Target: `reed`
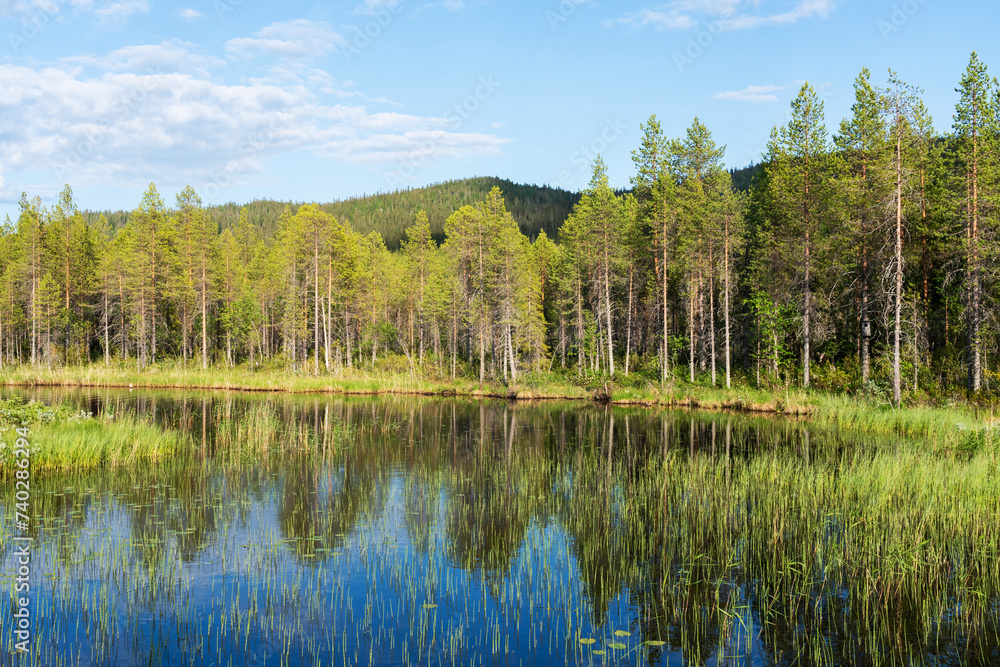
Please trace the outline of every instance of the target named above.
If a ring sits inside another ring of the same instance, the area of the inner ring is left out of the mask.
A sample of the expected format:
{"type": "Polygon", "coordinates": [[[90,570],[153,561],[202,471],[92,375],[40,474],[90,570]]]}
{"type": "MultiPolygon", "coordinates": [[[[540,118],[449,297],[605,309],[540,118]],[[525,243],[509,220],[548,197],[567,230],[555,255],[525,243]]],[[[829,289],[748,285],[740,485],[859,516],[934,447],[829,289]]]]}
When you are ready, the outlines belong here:
{"type": "MultiPolygon", "coordinates": [[[[891,433],[861,436],[818,420],[594,406],[385,398],[379,400],[230,396],[145,405],[165,428],[191,440],[185,449],[152,465],[127,465],[81,473],[56,470],[39,480],[37,516],[38,572],[43,572],[35,662],[52,666],[122,661],[149,664],[469,664],[485,662],[760,665],[992,665],[1000,655],[1000,484],[996,475],[1000,450],[991,429],[973,431],[965,447],[939,448],[891,433]]],[[[0,538],[11,534],[10,507],[2,505],[0,538]]],[[[11,606],[0,605],[0,627],[9,628],[11,606]]]]}

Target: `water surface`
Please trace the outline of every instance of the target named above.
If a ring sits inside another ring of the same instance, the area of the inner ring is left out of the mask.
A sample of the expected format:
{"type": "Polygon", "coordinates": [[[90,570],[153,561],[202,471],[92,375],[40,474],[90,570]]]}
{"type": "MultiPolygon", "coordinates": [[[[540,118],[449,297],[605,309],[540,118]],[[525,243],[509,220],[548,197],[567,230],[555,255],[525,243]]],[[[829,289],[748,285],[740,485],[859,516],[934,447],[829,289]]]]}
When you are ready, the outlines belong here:
{"type": "MultiPolygon", "coordinates": [[[[913,507],[893,513],[871,506],[880,493],[892,495],[893,484],[846,489],[858,469],[904,446],[817,428],[808,421],[559,403],[536,404],[394,397],[358,398],[156,391],[28,390],[15,393],[49,402],[70,401],[98,415],[134,413],[190,435],[190,448],[169,461],[33,479],[33,661],[10,654],[11,637],[5,629],[0,664],[78,665],[585,664],[805,665],[832,664],[999,664],[997,575],[988,566],[989,549],[937,538],[932,510],[921,509],[927,541],[906,552],[879,528],[862,525],[867,516],[911,518],[913,507]]],[[[2,535],[11,535],[12,498],[3,498],[2,535]]],[[[10,628],[12,608],[0,604],[3,628],[10,628]]],[[[9,577],[13,554],[0,546],[9,577]]],[[[977,541],[995,535],[995,526],[985,526],[977,541]]]]}

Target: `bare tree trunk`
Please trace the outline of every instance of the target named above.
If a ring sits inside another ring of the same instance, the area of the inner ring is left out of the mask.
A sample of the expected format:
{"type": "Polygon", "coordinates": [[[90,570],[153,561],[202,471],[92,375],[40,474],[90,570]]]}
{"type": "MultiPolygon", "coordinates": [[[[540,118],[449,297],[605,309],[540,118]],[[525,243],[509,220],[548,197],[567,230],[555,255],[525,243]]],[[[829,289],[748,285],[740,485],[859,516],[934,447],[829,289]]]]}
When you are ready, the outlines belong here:
{"type": "Polygon", "coordinates": [[[609,376],[613,377],[614,373],[613,340],[612,317],[610,294],[610,268],[607,248],[608,244],[606,238],[605,247],[604,276],[605,287],[604,294],[607,330],[607,342],[608,362],[609,376]]]}
{"type": "Polygon", "coordinates": [[[313,274],[314,288],[314,374],[319,375],[320,324],[319,319],[319,298],[318,267],[319,237],[319,232],[316,221],[314,224],[314,270],[313,274]]]}
{"type": "Polygon", "coordinates": [[[105,362],[108,366],[110,358],[110,346],[109,323],[109,312],[107,291],[104,289],[104,309],[105,357],[105,362]]]}
{"type": "Polygon", "coordinates": [[[898,408],[901,401],[900,344],[900,329],[903,268],[902,245],[902,177],[901,132],[900,101],[897,94],[896,103],[896,203],[895,250],[894,339],[893,368],[893,394],[894,402],[898,408]]]}
{"type": "Polygon", "coordinates": [[[804,327],[803,342],[803,383],[804,387],[808,387],[810,383],[810,324],[811,294],[810,281],[811,277],[810,252],[810,231],[808,227],[808,215],[807,217],[805,239],[805,265],[804,306],[804,314],[803,323],[804,327]]]}
{"type": "Polygon", "coordinates": [[[710,243],[709,250],[709,334],[710,339],[709,344],[709,350],[711,358],[711,365],[712,383],[713,387],[717,384],[716,341],[714,313],[714,281],[715,275],[713,257],[713,247],[710,243]]]}
{"type": "Polygon", "coordinates": [[[202,261],[201,309],[202,315],[202,358],[203,370],[208,368],[207,360],[207,292],[206,259],[203,254],[202,261]]]}
{"type": "Polygon", "coordinates": [[[981,386],[980,316],[979,272],[978,247],[978,138],[973,136],[972,206],[971,225],[969,240],[969,292],[969,389],[975,393],[979,393],[981,386]]]}
{"type": "MultiPolygon", "coordinates": [[[[724,287],[725,291],[724,300],[725,352],[726,387],[731,389],[731,351],[730,328],[730,283],[729,260],[729,217],[727,216],[725,220],[724,275],[724,287]]],[[[727,445],[728,443],[728,429],[727,431],[727,445]]]]}
{"type": "Polygon", "coordinates": [[[689,293],[689,331],[690,335],[689,356],[689,381],[693,384],[695,376],[695,298],[693,281],[692,277],[689,293]]]}
{"type": "Polygon", "coordinates": [[[625,375],[629,376],[630,349],[631,343],[632,316],[633,302],[633,284],[634,268],[630,265],[629,278],[628,307],[626,331],[626,348],[625,371],[625,375]]]}

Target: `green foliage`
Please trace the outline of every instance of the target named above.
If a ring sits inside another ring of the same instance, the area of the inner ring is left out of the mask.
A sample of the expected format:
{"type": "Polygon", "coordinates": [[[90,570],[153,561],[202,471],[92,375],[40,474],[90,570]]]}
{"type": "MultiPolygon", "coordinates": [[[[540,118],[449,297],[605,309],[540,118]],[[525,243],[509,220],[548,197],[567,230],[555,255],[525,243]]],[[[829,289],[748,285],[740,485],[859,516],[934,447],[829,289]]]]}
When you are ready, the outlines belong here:
{"type": "Polygon", "coordinates": [[[133,364],[140,371],[176,358],[181,366],[288,365],[295,374],[333,376],[403,358],[411,379],[451,376],[517,385],[521,376],[557,370],[618,378],[634,373],[666,390],[681,378],[720,386],[736,375],[782,386],[795,381],[837,391],[863,392],[867,382],[884,383],[884,360],[891,357],[893,383],[915,400],[951,398],[962,384],[980,397],[995,391],[1000,335],[994,306],[1000,301],[1000,225],[996,214],[1000,180],[997,85],[974,53],[960,83],[953,135],[938,137],[925,107],[892,73],[882,89],[865,68],[855,80],[854,105],[830,142],[820,93],[806,83],[792,101],[788,122],[772,131],[764,163],[726,172],[723,148],[697,116],[680,136],[670,139],[654,114],[641,127],[629,193],[614,192],[607,167],[599,157],[589,186],[582,194],[479,177],[323,204],[264,201],[205,207],[192,187],[182,190],[169,211],[153,183],[130,213],[80,212],[68,185],[51,208],[24,194],[17,219],[0,226],[0,374],[17,365],[133,364]]]}
{"type": "Polygon", "coordinates": [[[25,401],[16,397],[10,398],[0,398],[0,429],[6,429],[58,422],[76,422],[92,418],[90,413],[74,409],[65,404],[51,406],[36,400],[25,401]]]}

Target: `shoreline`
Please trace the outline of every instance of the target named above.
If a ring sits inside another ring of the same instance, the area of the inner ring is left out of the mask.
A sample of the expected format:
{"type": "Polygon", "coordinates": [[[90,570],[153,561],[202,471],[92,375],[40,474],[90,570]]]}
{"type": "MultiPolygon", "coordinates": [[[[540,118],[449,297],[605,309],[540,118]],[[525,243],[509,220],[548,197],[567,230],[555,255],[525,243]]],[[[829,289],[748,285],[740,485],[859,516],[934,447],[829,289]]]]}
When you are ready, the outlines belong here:
{"type": "MultiPolygon", "coordinates": [[[[197,377],[188,382],[177,382],[175,378],[159,382],[135,378],[130,381],[115,379],[84,379],[73,377],[72,368],[61,371],[42,371],[46,375],[61,375],[61,378],[41,377],[8,380],[0,372],[0,386],[11,388],[95,388],[163,390],[226,391],[306,395],[311,394],[353,396],[394,396],[458,397],[520,401],[567,401],[614,405],[619,407],[678,408],[792,416],[809,416],[818,413],[815,407],[797,403],[786,404],[772,400],[765,402],[748,402],[740,389],[713,388],[690,385],[687,392],[677,392],[673,386],[663,390],[656,388],[652,393],[628,388],[614,389],[610,395],[604,390],[590,390],[574,385],[559,385],[555,391],[527,387],[468,384],[444,387],[440,381],[405,378],[384,379],[372,376],[331,380],[330,376],[305,376],[290,374],[278,374],[279,379],[290,379],[292,383],[286,386],[267,385],[263,386],[236,381],[202,382],[197,377]],[[733,398],[726,400],[700,398],[692,393],[700,391],[730,393],[733,398]],[[348,386],[352,380],[380,384],[388,381],[394,385],[369,388],[353,388],[348,386]],[[431,386],[407,388],[408,383],[431,386]]],[[[237,370],[224,372],[254,377],[253,373],[237,370]]],[[[191,373],[197,375],[212,372],[199,370],[191,373]]]]}

